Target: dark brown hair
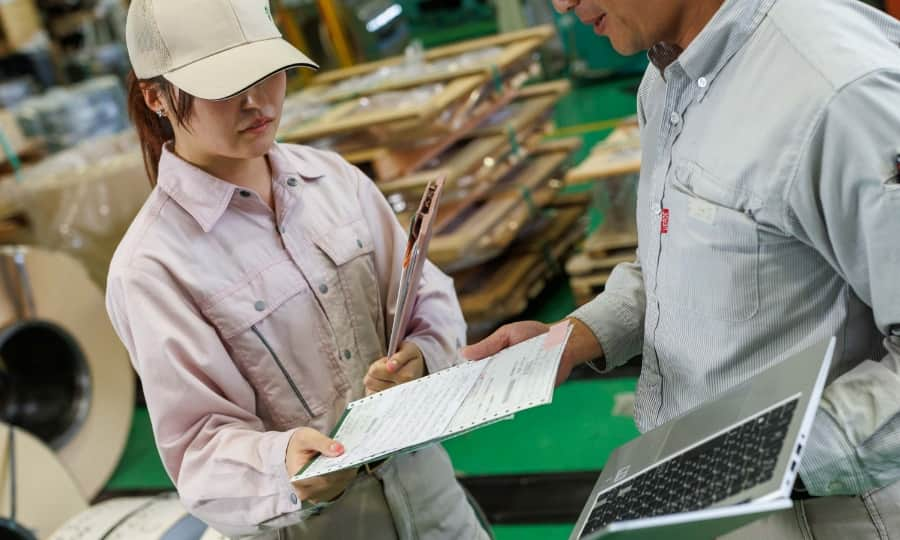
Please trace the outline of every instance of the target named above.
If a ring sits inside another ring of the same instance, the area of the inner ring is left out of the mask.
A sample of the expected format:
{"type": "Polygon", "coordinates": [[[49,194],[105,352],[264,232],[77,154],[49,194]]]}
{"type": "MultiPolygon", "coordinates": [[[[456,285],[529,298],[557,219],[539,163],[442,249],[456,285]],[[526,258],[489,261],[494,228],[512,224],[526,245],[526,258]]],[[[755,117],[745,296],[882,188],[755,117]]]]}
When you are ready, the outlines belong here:
{"type": "Polygon", "coordinates": [[[175,138],[171,123],[173,118],[185,129],[193,107],[194,97],[183,91],[176,93],[176,88],[162,76],[144,80],[138,79],[133,71],[128,75],[128,113],[136,129],[142,149],[144,164],[151,186],[157,184],[158,166],[163,144],[175,138]],[[164,117],[160,117],[146,105],[140,83],[148,83],[157,85],[166,105],[164,117]]]}

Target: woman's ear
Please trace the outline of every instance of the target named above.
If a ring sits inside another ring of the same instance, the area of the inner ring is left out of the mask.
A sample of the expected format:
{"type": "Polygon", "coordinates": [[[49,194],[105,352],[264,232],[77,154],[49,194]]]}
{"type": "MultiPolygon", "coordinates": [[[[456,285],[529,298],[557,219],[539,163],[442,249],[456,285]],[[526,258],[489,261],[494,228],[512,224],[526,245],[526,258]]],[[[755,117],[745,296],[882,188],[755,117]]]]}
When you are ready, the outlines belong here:
{"type": "Polygon", "coordinates": [[[139,87],[143,95],[146,106],[152,111],[160,116],[164,116],[168,113],[165,100],[163,98],[162,92],[158,84],[151,82],[141,81],[139,83],[139,87]]]}

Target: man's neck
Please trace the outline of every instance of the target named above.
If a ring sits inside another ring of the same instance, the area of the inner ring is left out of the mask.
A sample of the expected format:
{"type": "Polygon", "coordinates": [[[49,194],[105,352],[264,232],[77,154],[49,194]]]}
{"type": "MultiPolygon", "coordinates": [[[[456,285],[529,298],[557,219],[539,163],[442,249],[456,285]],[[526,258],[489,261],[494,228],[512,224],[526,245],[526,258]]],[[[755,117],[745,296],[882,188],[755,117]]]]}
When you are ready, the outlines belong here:
{"type": "Polygon", "coordinates": [[[672,35],[667,37],[666,42],[672,43],[677,45],[684,51],[702,31],[712,19],[724,3],[724,0],[692,0],[684,3],[685,7],[681,10],[681,15],[678,22],[673,29],[672,35]]]}
{"type": "Polygon", "coordinates": [[[688,3],[682,11],[680,18],[669,38],[658,42],[652,46],[648,52],[649,60],[663,73],[666,67],[676,60],[679,56],[702,31],[719,10],[724,2],[723,0],[697,0],[688,3]]]}

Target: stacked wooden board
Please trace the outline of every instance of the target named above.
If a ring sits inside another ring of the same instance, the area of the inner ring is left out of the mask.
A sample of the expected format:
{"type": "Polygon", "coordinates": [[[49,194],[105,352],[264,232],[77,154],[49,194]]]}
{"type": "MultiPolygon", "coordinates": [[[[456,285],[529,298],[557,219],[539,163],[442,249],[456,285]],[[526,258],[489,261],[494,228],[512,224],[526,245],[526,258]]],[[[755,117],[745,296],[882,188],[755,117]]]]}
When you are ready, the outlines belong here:
{"type": "Polygon", "coordinates": [[[565,181],[570,185],[594,183],[594,200],[604,217],[602,224],[585,241],[580,251],[567,262],[566,269],[577,305],[581,305],[589,301],[602,291],[616,265],[634,261],[638,238],[635,217],[637,180],[640,169],[641,151],[638,127],[634,120],[628,120],[621,123],[608,138],[596,145],[585,160],[578,166],[569,171],[565,181]]]}
{"type": "Polygon", "coordinates": [[[304,143],[331,148],[359,165],[378,181],[392,180],[416,172],[475,129],[487,118],[511,102],[525,82],[540,71],[533,52],[553,35],[552,27],[539,27],[526,31],[467,42],[427,53],[417,59],[396,58],[319,75],[308,90],[287,97],[279,138],[284,141],[304,143]]]}
{"type": "Polygon", "coordinates": [[[557,195],[518,235],[504,256],[479,266],[454,273],[461,306],[468,322],[470,339],[478,339],[487,335],[505,320],[515,317],[526,309],[528,302],[540,294],[551,279],[561,273],[566,260],[578,243],[583,240],[586,224],[583,219],[590,198],[583,195],[557,195]]]}

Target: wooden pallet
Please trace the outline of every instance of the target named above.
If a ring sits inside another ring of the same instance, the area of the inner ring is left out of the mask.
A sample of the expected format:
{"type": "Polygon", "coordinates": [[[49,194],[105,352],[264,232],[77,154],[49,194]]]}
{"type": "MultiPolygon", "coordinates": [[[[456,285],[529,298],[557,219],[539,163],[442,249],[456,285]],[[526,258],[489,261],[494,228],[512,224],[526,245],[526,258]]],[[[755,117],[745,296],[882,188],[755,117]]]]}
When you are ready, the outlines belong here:
{"type": "Polygon", "coordinates": [[[621,124],[603,141],[595,145],[586,159],[576,167],[570,170],[566,176],[566,182],[570,185],[577,185],[607,179],[620,177],[624,175],[639,173],[641,161],[641,149],[639,131],[636,122],[630,121],[621,124]]]}
{"type": "Polygon", "coordinates": [[[571,85],[566,79],[544,83],[525,86],[519,90],[517,98],[507,107],[488,119],[473,132],[473,136],[506,135],[511,132],[515,133],[537,123],[544,123],[552,116],[553,108],[560,99],[570,91],[571,85]]]}
{"type": "Polygon", "coordinates": [[[319,116],[305,121],[298,125],[282,125],[278,138],[285,142],[301,143],[360,131],[378,126],[384,128],[408,129],[409,125],[418,126],[432,122],[435,118],[449,110],[462,106],[476,90],[481,89],[488,81],[488,77],[483,75],[474,75],[455,79],[444,85],[432,85],[403,92],[393,92],[367,98],[349,101],[326,108],[319,116]],[[414,97],[416,91],[420,97],[417,103],[414,97]]]}
{"type": "MultiPolygon", "coordinates": [[[[436,176],[446,176],[445,199],[458,181],[463,180],[462,185],[476,184],[487,178],[497,176],[497,167],[513,154],[517,157],[522,157],[534,148],[551,128],[550,120],[554,106],[570,87],[569,81],[555,81],[548,83],[527,86],[519,90],[518,95],[514,101],[488,118],[466,136],[473,138],[459,141],[427,164],[425,169],[401,178],[380,178],[379,186],[386,195],[399,194],[413,202],[419,197],[429,181],[436,176]]],[[[370,150],[349,156],[350,161],[363,166],[369,165],[369,170],[378,172],[374,163],[379,152],[370,150]]]]}
{"type": "Polygon", "coordinates": [[[398,178],[412,174],[427,166],[429,162],[437,158],[445,151],[464,138],[485,119],[511,102],[515,95],[516,89],[511,89],[505,93],[483,102],[463,116],[460,123],[453,122],[454,129],[437,138],[431,138],[429,143],[413,146],[395,146],[384,148],[376,154],[373,163],[373,169],[378,179],[398,178]]]}
{"type": "Polygon", "coordinates": [[[583,217],[586,204],[553,207],[556,211],[547,221],[544,227],[528,235],[523,234],[501,260],[453,276],[458,284],[460,303],[471,331],[469,337],[473,339],[486,335],[504,321],[519,314],[527,308],[528,302],[542,292],[549,280],[560,272],[566,256],[584,235],[583,217]]]}
{"type": "Polygon", "coordinates": [[[397,56],[379,61],[321,73],[312,79],[310,91],[314,92],[317,99],[329,101],[337,101],[444,81],[471,75],[491,77],[504,74],[513,66],[532,55],[534,51],[555,35],[555,29],[550,25],[512,32],[463,42],[426,51],[423,59],[426,64],[412,77],[388,78],[384,80],[373,80],[373,84],[353,85],[353,78],[357,81],[378,71],[407,64],[406,56],[397,56]],[[465,54],[500,47],[499,53],[470,66],[448,65],[441,69],[428,70],[428,64],[439,62],[452,64],[453,59],[465,54]]]}
{"type": "Polygon", "coordinates": [[[581,253],[574,256],[567,262],[566,269],[570,277],[570,282],[577,304],[581,305],[589,301],[602,291],[614,267],[619,264],[634,261],[637,244],[637,234],[633,228],[619,229],[606,224],[590,235],[584,242],[581,253]]]}
{"type": "MultiPolygon", "coordinates": [[[[509,139],[504,136],[487,136],[459,142],[428,164],[426,168],[412,174],[393,181],[378,182],[378,186],[386,196],[401,197],[410,205],[415,205],[420,198],[428,182],[435,177],[442,176],[446,177],[443,200],[448,201],[462,199],[474,189],[487,184],[493,184],[509,171],[516,159],[509,139]]],[[[517,139],[517,143],[523,156],[533,152],[540,144],[543,137],[542,133],[521,133],[521,140],[517,139]]]]}
{"type": "Polygon", "coordinates": [[[474,191],[465,198],[441,207],[435,235],[430,242],[429,258],[446,271],[454,271],[474,266],[497,256],[505,250],[533,217],[537,210],[552,202],[558,189],[563,186],[557,175],[579,143],[576,138],[565,148],[541,149],[512,167],[510,171],[495,184],[474,191]]]}
{"type": "Polygon", "coordinates": [[[373,96],[367,106],[357,114],[348,116],[353,110],[350,102],[339,106],[314,121],[282,133],[281,140],[299,142],[324,138],[327,146],[340,153],[372,175],[376,181],[389,181],[412,174],[422,169],[456,143],[467,138],[478,126],[512,101],[529,76],[524,72],[518,72],[509,77],[498,91],[496,87],[483,79],[476,81],[469,77],[451,82],[444,90],[436,91],[427,102],[403,106],[404,99],[394,96],[384,102],[379,99],[387,96],[373,96]],[[459,86],[460,81],[471,81],[463,85],[459,86]],[[456,91],[448,91],[456,85],[456,91]]]}

